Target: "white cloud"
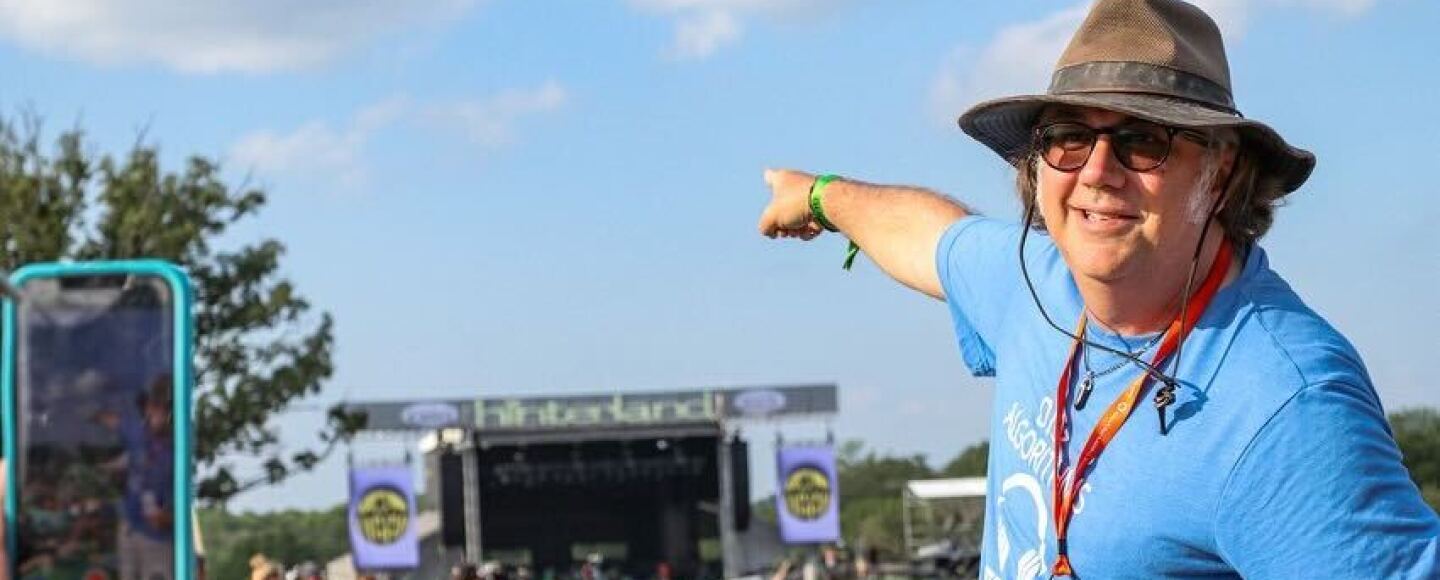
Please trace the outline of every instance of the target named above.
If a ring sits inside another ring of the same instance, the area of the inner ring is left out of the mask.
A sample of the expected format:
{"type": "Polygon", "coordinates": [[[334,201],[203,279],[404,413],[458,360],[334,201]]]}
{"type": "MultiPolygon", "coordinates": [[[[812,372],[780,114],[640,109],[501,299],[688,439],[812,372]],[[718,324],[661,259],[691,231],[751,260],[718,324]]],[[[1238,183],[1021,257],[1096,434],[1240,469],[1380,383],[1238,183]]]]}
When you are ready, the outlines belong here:
{"type": "Polygon", "coordinates": [[[713,54],[723,45],[737,40],[740,36],[740,24],[734,15],[729,12],[716,10],[703,12],[697,15],[683,17],[677,24],[672,54],[676,59],[703,59],[713,54]]]}
{"type": "Polygon", "coordinates": [[[251,133],[243,137],[232,148],[229,158],[242,166],[267,174],[307,171],[316,174],[330,175],[347,190],[361,185],[366,176],[363,164],[359,160],[361,151],[373,132],[373,127],[365,127],[358,117],[349,127],[337,130],[322,122],[310,122],[288,133],[264,130],[251,133]]]}
{"type": "Polygon", "coordinates": [[[1283,7],[1299,7],[1331,12],[1344,16],[1357,16],[1369,10],[1375,6],[1378,0],[1268,0],[1268,3],[1283,7]]]}
{"type": "Polygon", "coordinates": [[[785,4],[799,4],[794,0],[647,0],[632,0],[631,4],[646,9],[663,12],[672,12],[692,10],[707,10],[748,11],[785,4]]]}
{"type": "Polygon", "coordinates": [[[1055,63],[1088,10],[1087,3],[1054,13],[1038,21],[1011,26],[1000,30],[990,44],[978,52],[964,46],[954,49],[945,59],[941,69],[932,85],[930,96],[931,109],[942,118],[952,120],[965,108],[979,101],[1006,95],[1044,92],[1055,63]]]}
{"type": "Polygon", "coordinates": [[[525,117],[558,109],[568,101],[568,93],[558,82],[550,81],[533,89],[508,89],[487,98],[453,102],[419,103],[399,96],[359,110],[350,120],[338,128],[322,121],[312,121],[286,133],[269,130],[255,131],[240,138],[229,152],[229,162],[266,176],[289,175],[330,182],[347,191],[363,188],[368,180],[366,149],[377,134],[403,124],[427,127],[443,131],[456,131],[481,148],[493,150],[513,142],[516,125],[525,117]]]}
{"type": "Polygon", "coordinates": [[[567,92],[559,83],[552,80],[534,89],[510,89],[486,99],[437,104],[422,108],[417,113],[427,121],[446,127],[452,127],[459,130],[472,141],[480,145],[493,148],[505,145],[511,141],[513,127],[521,117],[556,110],[565,104],[569,97],[567,92]]]}
{"type": "Polygon", "coordinates": [[[725,46],[735,43],[743,36],[745,20],[760,14],[772,16],[800,13],[812,13],[827,3],[822,0],[630,0],[630,4],[644,11],[662,14],[674,19],[675,29],[671,44],[664,50],[664,54],[675,60],[701,60],[709,57],[725,46]]]}
{"type": "Polygon", "coordinates": [[[1239,38],[1247,27],[1250,16],[1250,6],[1256,0],[1191,0],[1191,2],[1202,9],[1215,21],[1226,41],[1231,41],[1239,38]]]}
{"type": "Polygon", "coordinates": [[[345,189],[353,189],[363,184],[367,177],[362,158],[363,149],[374,133],[395,122],[410,105],[403,99],[397,98],[370,106],[358,112],[345,128],[337,130],[322,122],[316,121],[307,123],[288,133],[261,130],[242,137],[231,150],[230,158],[241,165],[267,174],[299,172],[330,176],[345,189]]]}
{"type": "Polygon", "coordinates": [[[1369,10],[1376,4],[1375,0],[1189,0],[1212,17],[1225,35],[1226,40],[1238,39],[1246,33],[1253,10],[1271,8],[1286,9],[1293,8],[1326,12],[1344,17],[1355,17],[1369,10]]]}
{"type": "Polygon", "coordinates": [[[415,26],[454,18],[466,11],[476,0],[193,0],[178,2],[171,0],[0,0],[0,36],[28,49],[97,64],[158,63],[183,72],[208,73],[229,71],[258,72],[301,69],[327,62],[374,39],[415,26]]]}
{"type": "MultiPolygon", "coordinates": [[[[930,89],[929,102],[933,114],[950,122],[962,111],[980,101],[1001,96],[1041,92],[1045,90],[1055,63],[1092,4],[1088,1],[1050,14],[1038,20],[1002,28],[986,46],[978,50],[964,45],[954,48],[946,55],[930,89]]],[[[1228,42],[1242,37],[1257,4],[1257,0],[1192,0],[1216,21],[1228,42]]],[[[1330,12],[1348,17],[1356,16],[1373,7],[1377,0],[1264,0],[1258,4],[1279,8],[1300,8],[1330,12]]]]}

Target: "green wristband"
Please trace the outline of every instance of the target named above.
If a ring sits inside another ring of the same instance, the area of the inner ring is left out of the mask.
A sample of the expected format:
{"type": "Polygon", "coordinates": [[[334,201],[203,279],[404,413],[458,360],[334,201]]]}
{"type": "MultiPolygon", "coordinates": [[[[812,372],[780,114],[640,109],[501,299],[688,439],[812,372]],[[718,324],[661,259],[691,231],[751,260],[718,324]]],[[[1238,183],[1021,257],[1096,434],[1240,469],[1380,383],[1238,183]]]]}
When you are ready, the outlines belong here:
{"type": "Polygon", "coordinates": [[[812,212],[813,219],[826,230],[833,232],[839,231],[827,218],[824,213],[822,203],[824,190],[828,184],[839,177],[832,174],[825,174],[817,177],[812,184],[809,194],[809,205],[812,212]]]}
{"type": "MultiPolygon", "coordinates": [[[[810,188],[809,203],[813,219],[826,230],[834,232],[840,231],[828,219],[824,214],[822,201],[824,188],[832,181],[837,180],[838,176],[831,174],[825,174],[817,177],[810,188]]],[[[851,240],[847,249],[847,254],[842,266],[843,270],[850,270],[861,248],[851,240]]]]}

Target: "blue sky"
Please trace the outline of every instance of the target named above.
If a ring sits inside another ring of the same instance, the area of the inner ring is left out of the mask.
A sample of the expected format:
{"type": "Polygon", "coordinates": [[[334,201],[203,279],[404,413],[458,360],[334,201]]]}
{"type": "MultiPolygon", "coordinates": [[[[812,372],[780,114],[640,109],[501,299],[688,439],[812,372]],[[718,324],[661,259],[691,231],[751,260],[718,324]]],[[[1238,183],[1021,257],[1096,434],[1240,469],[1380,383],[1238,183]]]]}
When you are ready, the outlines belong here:
{"type": "MultiPolygon", "coordinates": [[[[143,131],[173,165],[192,153],[219,158],[234,181],[250,178],[270,191],[270,205],[226,243],[274,235],[288,244],[285,271],[315,304],[337,316],[337,373],[322,396],[280,419],[288,446],[309,441],[325,401],[648,390],[822,381],[840,384],[843,411],[833,424],[790,425],[786,436],[860,438],[881,449],[945,460],[988,433],[989,383],[965,375],[943,305],[901,289],[863,260],[852,274],[840,271],[844,240],[774,243],[754,231],[766,197],[762,168],[788,167],[936,188],[993,215],[1017,215],[1007,166],[954,128],[954,116],[982,97],[1043,89],[1049,70],[1086,6],[1074,1],[643,0],[526,2],[515,0],[369,0],[263,1],[53,0],[42,3],[0,2],[0,105],[7,115],[34,110],[52,131],[82,125],[99,151],[122,151],[143,131]]],[[[1281,212],[1265,244],[1274,267],[1360,348],[1387,409],[1440,404],[1433,329],[1439,327],[1440,251],[1428,227],[1440,221],[1440,185],[1426,175],[1440,160],[1437,117],[1440,4],[1432,0],[1211,0],[1204,3],[1225,29],[1238,104],[1320,158],[1315,175],[1281,212]]],[[[333,459],[316,473],[242,497],[235,505],[249,510],[343,502],[343,461],[333,459]]],[[[768,493],[771,429],[752,428],[756,493],[768,493]]],[[[398,444],[357,444],[359,457],[395,457],[398,444]]]]}

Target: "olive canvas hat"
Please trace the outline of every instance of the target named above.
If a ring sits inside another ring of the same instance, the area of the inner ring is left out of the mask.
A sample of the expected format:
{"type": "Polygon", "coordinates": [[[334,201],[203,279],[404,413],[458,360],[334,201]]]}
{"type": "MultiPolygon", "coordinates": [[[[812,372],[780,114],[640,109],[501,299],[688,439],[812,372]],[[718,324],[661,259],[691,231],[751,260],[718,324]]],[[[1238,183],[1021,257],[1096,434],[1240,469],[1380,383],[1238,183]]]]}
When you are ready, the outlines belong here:
{"type": "Polygon", "coordinates": [[[1186,129],[1231,128],[1240,134],[1245,153],[1255,156],[1263,171],[1279,177],[1285,193],[1299,188],[1312,172],[1316,160],[1311,152],[1289,145],[1272,127],[1241,115],[1232,96],[1229,69],[1220,32],[1213,20],[1200,9],[1180,0],[1097,0],[1060,57],[1046,94],[1008,97],[982,102],[958,117],[962,130],[1018,167],[1029,149],[1035,123],[1046,106],[1061,105],[1099,108],[1166,125],[1186,129]]]}

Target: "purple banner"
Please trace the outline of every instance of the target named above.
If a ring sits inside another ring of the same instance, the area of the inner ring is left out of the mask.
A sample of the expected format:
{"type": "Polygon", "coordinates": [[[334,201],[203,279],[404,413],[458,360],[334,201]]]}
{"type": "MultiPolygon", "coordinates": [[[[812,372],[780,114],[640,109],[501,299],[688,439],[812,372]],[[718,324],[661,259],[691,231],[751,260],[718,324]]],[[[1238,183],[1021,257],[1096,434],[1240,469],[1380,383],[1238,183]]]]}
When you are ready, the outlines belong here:
{"type": "Polygon", "coordinates": [[[419,562],[419,548],[415,529],[416,515],[411,469],[407,466],[356,468],[350,472],[350,499],[348,511],[349,533],[354,565],[357,570],[389,570],[415,568],[419,562]]]}
{"type": "Polygon", "coordinates": [[[783,447],[778,453],[778,485],[776,494],[781,536],[786,544],[835,542],[840,538],[838,507],[839,495],[834,449],[828,446],[783,447]]]}

